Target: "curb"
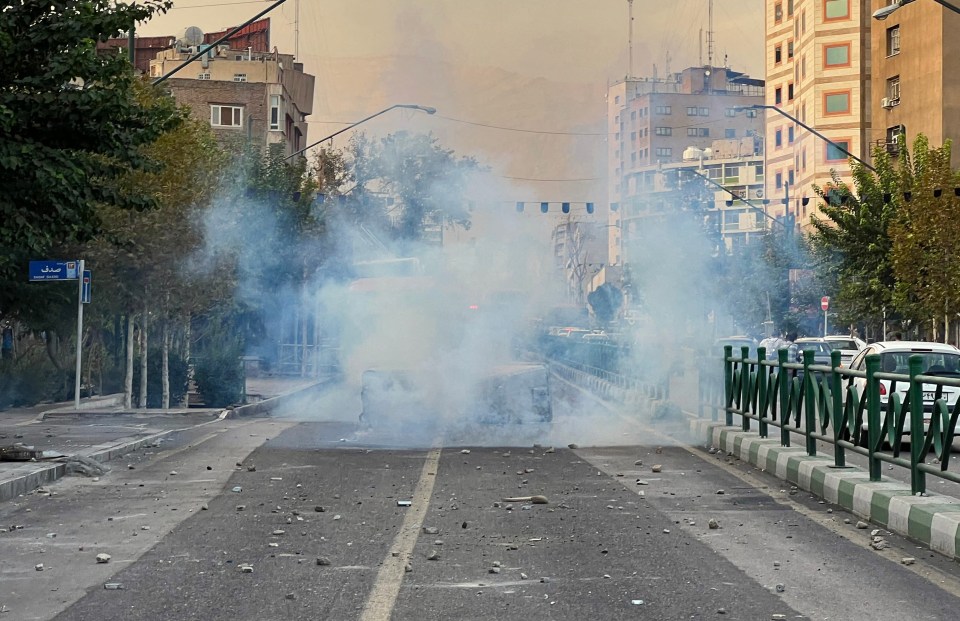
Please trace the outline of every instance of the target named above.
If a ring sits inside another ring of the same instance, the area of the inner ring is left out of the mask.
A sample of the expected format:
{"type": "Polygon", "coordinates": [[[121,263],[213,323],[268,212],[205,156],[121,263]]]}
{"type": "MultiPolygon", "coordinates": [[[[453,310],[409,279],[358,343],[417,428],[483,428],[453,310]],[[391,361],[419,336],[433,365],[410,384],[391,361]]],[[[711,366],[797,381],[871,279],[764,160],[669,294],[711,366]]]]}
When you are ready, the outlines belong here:
{"type": "Polygon", "coordinates": [[[279,407],[295,402],[299,399],[324,391],[333,382],[333,378],[325,378],[302,388],[257,402],[244,405],[231,409],[225,410],[221,418],[229,419],[268,414],[279,407]]]}
{"type": "Polygon", "coordinates": [[[753,432],[744,432],[737,427],[729,427],[721,423],[698,419],[690,421],[690,430],[697,437],[704,438],[711,445],[853,513],[857,516],[914,540],[952,559],[960,558],[960,499],[930,492],[925,496],[913,496],[910,486],[900,481],[885,478],[878,482],[870,482],[868,472],[856,467],[838,469],[833,467],[833,457],[807,455],[804,447],[781,447],[779,439],[761,438],[753,432]]]}

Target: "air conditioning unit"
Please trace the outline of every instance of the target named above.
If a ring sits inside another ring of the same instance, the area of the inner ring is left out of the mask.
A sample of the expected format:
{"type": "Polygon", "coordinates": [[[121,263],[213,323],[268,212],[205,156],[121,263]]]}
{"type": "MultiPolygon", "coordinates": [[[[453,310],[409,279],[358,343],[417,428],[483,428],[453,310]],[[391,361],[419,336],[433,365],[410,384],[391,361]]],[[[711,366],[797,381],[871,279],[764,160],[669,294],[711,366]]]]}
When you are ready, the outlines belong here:
{"type": "Polygon", "coordinates": [[[744,199],[744,201],[747,197],[747,190],[743,189],[736,191],[736,193],[740,199],[744,199]]]}
{"type": "Polygon", "coordinates": [[[761,199],[759,198],[763,198],[764,194],[764,193],[763,189],[758,189],[754,191],[755,198],[761,199]]]}
{"type": "Polygon", "coordinates": [[[892,108],[894,104],[892,99],[885,97],[881,99],[881,106],[886,109],[888,109],[892,108]]]}

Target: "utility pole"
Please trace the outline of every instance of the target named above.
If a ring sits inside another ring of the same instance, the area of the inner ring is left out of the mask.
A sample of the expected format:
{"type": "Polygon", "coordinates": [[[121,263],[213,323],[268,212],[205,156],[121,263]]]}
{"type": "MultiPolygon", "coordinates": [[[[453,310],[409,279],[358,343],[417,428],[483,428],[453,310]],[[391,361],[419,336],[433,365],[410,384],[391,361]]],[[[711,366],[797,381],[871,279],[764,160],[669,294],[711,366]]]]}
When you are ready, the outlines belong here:
{"type": "Polygon", "coordinates": [[[633,4],[634,0],[627,0],[628,4],[628,72],[627,77],[632,78],[634,74],[633,69],[633,4]]]}
{"type": "Polygon", "coordinates": [[[713,14],[713,0],[708,0],[708,19],[707,42],[707,49],[708,65],[712,70],[713,64],[714,42],[714,36],[713,27],[714,23],[713,14]]]}

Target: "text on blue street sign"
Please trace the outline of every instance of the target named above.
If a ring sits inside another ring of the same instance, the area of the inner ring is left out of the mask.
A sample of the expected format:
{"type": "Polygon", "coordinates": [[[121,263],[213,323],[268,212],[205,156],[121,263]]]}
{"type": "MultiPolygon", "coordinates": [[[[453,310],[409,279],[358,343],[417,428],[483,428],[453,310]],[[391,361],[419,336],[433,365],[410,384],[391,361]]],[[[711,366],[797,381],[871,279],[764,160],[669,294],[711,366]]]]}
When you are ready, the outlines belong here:
{"type": "Polygon", "coordinates": [[[77,280],[79,261],[47,261],[30,261],[29,270],[29,281],[64,280],[77,280]]]}
{"type": "Polygon", "coordinates": [[[90,270],[83,270],[83,277],[81,295],[81,302],[88,305],[91,301],[92,274],[90,270]]]}

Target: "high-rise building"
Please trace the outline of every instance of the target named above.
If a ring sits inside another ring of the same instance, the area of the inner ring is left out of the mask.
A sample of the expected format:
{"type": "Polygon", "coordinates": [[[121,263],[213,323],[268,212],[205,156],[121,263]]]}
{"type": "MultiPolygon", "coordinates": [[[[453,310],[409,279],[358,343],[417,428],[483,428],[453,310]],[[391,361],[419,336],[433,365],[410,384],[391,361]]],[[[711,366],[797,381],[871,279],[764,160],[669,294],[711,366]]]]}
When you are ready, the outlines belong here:
{"type": "MultiPolygon", "coordinates": [[[[765,104],[780,109],[821,133],[831,141],[864,160],[869,157],[871,135],[870,38],[871,4],[869,0],[766,0],[766,81],[765,104]]],[[[835,170],[844,181],[851,181],[847,155],[828,142],[807,131],[773,109],[766,109],[765,114],[766,166],[766,194],[771,200],[771,211],[783,214],[786,206],[801,226],[808,222],[817,205],[817,200],[803,201],[813,197],[812,184],[827,187],[831,182],[831,171],[835,170]]]]}
{"type": "MultiPolygon", "coordinates": [[[[871,37],[872,65],[871,77],[874,85],[872,96],[872,144],[884,147],[892,154],[897,155],[897,134],[905,133],[908,145],[922,132],[933,147],[941,146],[946,139],[960,139],[960,35],[960,15],[946,9],[932,0],[921,0],[903,5],[883,21],[873,20],[871,37]]],[[[873,11],[889,5],[889,0],[872,0],[873,11]]],[[[960,149],[953,148],[952,166],[960,166],[960,149]]]]}
{"type": "MultiPolygon", "coordinates": [[[[611,210],[609,244],[610,262],[617,266],[629,262],[629,245],[637,237],[643,218],[664,215],[676,197],[676,184],[657,178],[676,174],[676,168],[708,169],[707,160],[714,159],[714,146],[726,162],[713,167],[719,175],[746,160],[760,165],[759,177],[755,167],[745,185],[754,185],[763,180],[762,143],[762,116],[748,106],[763,103],[763,81],[724,67],[692,67],[664,78],[629,78],[610,86],[607,95],[608,117],[609,198],[616,210],[611,210]]],[[[727,205],[728,194],[710,192],[717,199],[711,210],[736,209],[737,215],[717,216],[718,221],[737,222],[736,226],[725,229],[726,233],[739,235],[748,231],[740,228],[739,212],[744,210],[743,204],[727,205]]],[[[761,219],[759,225],[748,227],[753,232],[764,226],[761,219]]],[[[718,180],[723,184],[739,173],[718,180]]],[[[704,188],[707,181],[700,180],[695,183],[704,188]]],[[[744,190],[738,179],[736,190],[744,190]]]]}

